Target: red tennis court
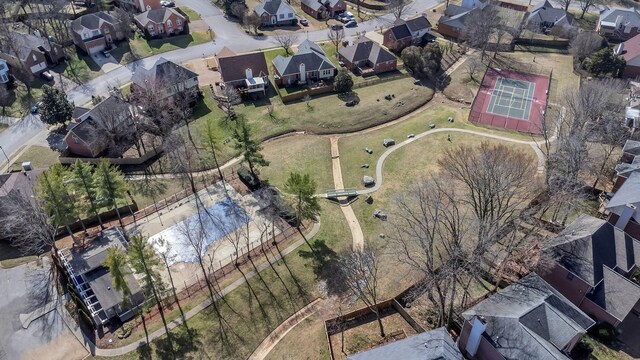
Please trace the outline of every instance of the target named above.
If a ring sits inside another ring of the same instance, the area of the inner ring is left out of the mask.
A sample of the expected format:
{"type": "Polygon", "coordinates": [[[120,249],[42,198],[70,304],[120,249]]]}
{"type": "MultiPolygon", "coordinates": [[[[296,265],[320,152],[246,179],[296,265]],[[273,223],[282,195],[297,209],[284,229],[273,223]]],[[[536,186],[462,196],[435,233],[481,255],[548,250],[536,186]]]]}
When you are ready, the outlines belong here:
{"type": "Polygon", "coordinates": [[[542,123],[547,106],[550,76],[538,75],[507,70],[488,68],[472,106],[469,117],[470,121],[527,133],[540,134],[542,130],[542,123]]]}

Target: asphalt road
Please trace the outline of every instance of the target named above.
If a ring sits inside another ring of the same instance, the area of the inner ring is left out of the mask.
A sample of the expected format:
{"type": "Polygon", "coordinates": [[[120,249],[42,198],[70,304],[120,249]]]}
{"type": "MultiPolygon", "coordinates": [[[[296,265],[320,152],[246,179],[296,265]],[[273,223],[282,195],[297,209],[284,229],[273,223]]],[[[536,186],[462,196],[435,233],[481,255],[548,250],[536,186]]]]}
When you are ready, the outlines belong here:
{"type": "Polygon", "coordinates": [[[55,310],[31,322],[27,329],[24,329],[20,320],[20,314],[26,314],[33,311],[56,298],[56,291],[52,287],[53,282],[51,278],[49,262],[44,260],[41,267],[34,262],[9,269],[0,269],[0,287],[2,291],[0,298],[0,349],[5,352],[4,359],[61,359],[82,358],[86,353],[70,332],[62,319],[55,310]],[[74,340],[69,347],[62,345],[70,340],[74,340]]]}
{"type": "MultiPolygon", "coordinates": [[[[39,117],[29,114],[20,121],[1,132],[0,133],[0,146],[9,157],[16,152],[25,144],[30,140],[41,133],[46,130],[45,124],[40,121],[39,117]]],[[[0,151],[0,170],[7,164],[7,160],[4,155],[0,151]]]]}

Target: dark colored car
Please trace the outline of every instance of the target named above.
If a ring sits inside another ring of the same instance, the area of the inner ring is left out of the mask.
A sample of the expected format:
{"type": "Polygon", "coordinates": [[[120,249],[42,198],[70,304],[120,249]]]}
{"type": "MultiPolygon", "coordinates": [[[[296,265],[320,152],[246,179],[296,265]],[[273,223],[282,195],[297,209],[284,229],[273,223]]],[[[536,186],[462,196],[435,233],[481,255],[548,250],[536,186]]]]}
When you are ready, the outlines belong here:
{"type": "Polygon", "coordinates": [[[304,26],[308,26],[309,24],[307,19],[303,18],[302,17],[299,21],[300,24],[304,26]]]}
{"type": "Polygon", "coordinates": [[[174,7],[175,5],[176,4],[172,1],[161,1],[161,5],[164,7],[174,7]]]}
{"type": "Polygon", "coordinates": [[[351,20],[344,25],[346,28],[350,28],[355,27],[357,26],[357,22],[355,20],[351,20]]]}
{"type": "Polygon", "coordinates": [[[42,103],[40,102],[38,102],[32,106],[30,110],[31,113],[33,114],[37,114],[40,106],[41,106],[42,103]]]}
{"type": "Polygon", "coordinates": [[[53,76],[50,72],[46,71],[45,71],[40,74],[40,76],[41,78],[47,81],[53,81],[54,77],[53,76]]]}
{"type": "Polygon", "coordinates": [[[360,102],[356,99],[353,99],[348,101],[344,104],[347,105],[345,106],[352,107],[358,104],[360,102]]]}

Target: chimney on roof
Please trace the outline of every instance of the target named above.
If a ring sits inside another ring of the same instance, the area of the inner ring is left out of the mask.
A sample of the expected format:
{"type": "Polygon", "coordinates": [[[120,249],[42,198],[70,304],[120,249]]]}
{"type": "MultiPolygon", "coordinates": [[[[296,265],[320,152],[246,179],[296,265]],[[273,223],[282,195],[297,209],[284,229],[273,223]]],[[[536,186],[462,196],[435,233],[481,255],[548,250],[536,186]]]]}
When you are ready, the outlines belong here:
{"type": "Polygon", "coordinates": [[[620,43],[615,49],[614,51],[615,55],[622,55],[624,51],[624,43],[620,43]]]}
{"type": "Polygon", "coordinates": [[[467,342],[465,350],[469,355],[470,357],[474,357],[476,355],[482,336],[485,331],[487,326],[485,319],[477,315],[474,319],[473,323],[467,342]]]}

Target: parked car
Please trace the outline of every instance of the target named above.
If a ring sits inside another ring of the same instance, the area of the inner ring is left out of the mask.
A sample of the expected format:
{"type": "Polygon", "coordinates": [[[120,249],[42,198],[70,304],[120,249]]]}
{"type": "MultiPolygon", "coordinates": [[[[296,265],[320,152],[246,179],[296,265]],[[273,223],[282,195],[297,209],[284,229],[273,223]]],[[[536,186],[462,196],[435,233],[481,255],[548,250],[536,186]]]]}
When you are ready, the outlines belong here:
{"type": "Polygon", "coordinates": [[[355,27],[357,26],[357,22],[355,20],[351,20],[344,25],[346,28],[350,28],[355,27]]]}
{"type": "Polygon", "coordinates": [[[45,71],[40,74],[40,76],[41,78],[47,81],[53,81],[54,77],[53,76],[50,72],[46,71],[45,71]]]}
{"type": "Polygon", "coordinates": [[[347,105],[345,106],[352,107],[358,104],[359,102],[359,100],[355,99],[353,99],[348,101],[344,104],[347,105]]]}
{"type": "Polygon", "coordinates": [[[343,25],[341,24],[332,24],[331,26],[331,30],[338,31],[336,30],[341,30],[343,29],[343,25]]]}
{"type": "Polygon", "coordinates": [[[30,110],[31,113],[33,114],[37,114],[40,106],[42,105],[42,102],[38,102],[32,106],[30,110]]]}
{"type": "Polygon", "coordinates": [[[343,14],[343,16],[348,17],[352,19],[355,19],[355,15],[352,13],[348,11],[345,11],[343,14]]]}
{"type": "Polygon", "coordinates": [[[172,1],[161,1],[160,4],[164,7],[175,7],[175,3],[172,1]]]}
{"type": "Polygon", "coordinates": [[[300,18],[299,23],[304,26],[308,26],[308,24],[309,24],[307,19],[303,18],[300,18]]]}

